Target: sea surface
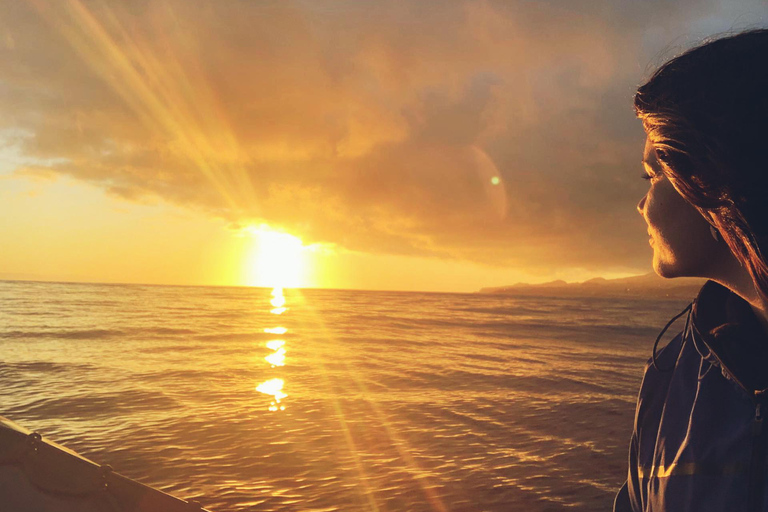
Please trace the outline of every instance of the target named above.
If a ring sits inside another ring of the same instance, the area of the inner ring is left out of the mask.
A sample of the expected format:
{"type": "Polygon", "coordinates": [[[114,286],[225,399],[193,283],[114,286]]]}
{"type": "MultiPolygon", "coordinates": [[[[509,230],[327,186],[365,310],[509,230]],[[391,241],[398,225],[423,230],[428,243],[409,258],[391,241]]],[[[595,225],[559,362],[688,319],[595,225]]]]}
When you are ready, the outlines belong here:
{"type": "Polygon", "coordinates": [[[0,414],[125,475],[216,511],[610,511],[614,494],[624,480],[637,389],[655,337],[664,324],[687,304],[681,300],[505,296],[501,295],[234,288],[53,283],[0,281],[0,414]]]}

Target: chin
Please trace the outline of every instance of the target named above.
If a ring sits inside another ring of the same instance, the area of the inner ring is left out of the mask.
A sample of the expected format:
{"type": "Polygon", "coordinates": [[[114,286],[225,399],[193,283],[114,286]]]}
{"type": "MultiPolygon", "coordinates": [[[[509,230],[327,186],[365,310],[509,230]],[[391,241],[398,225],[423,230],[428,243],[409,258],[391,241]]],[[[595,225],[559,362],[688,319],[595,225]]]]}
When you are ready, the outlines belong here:
{"type": "Polygon", "coordinates": [[[661,269],[654,267],[654,270],[656,274],[660,277],[667,279],[671,279],[679,277],[684,277],[684,275],[669,271],[669,270],[665,269],[661,269]]]}
{"type": "Polygon", "coordinates": [[[685,262],[678,261],[666,261],[658,257],[654,256],[653,263],[653,269],[658,276],[667,279],[672,279],[682,277],[701,277],[702,275],[701,269],[697,269],[695,264],[684,265],[685,262]]]}
{"type": "Polygon", "coordinates": [[[674,262],[665,261],[654,254],[653,261],[653,270],[658,276],[667,279],[671,279],[684,276],[685,274],[681,270],[678,265],[674,262]]]}

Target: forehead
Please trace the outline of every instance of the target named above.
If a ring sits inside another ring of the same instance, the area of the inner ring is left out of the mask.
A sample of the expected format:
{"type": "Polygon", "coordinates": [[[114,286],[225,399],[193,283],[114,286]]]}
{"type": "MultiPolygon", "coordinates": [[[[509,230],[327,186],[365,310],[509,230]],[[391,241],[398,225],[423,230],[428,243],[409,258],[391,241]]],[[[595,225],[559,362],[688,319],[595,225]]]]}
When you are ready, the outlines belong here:
{"type": "Polygon", "coordinates": [[[647,164],[653,168],[659,168],[659,163],[657,159],[656,154],[653,143],[651,142],[650,138],[646,137],[645,145],[643,155],[643,163],[647,164]]]}
{"type": "Polygon", "coordinates": [[[651,163],[651,160],[655,160],[655,154],[652,142],[651,142],[650,138],[646,137],[643,155],[643,161],[651,163]]]}

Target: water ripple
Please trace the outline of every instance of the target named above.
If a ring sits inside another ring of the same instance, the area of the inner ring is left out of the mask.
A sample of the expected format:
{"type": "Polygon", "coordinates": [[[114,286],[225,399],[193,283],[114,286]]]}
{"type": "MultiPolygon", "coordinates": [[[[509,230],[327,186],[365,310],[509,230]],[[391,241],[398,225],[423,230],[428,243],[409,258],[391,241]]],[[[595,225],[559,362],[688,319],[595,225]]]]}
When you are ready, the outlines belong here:
{"type": "Polygon", "coordinates": [[[287,311],[271,315],[275,296],[265,289],[0,282],[1,414],[147,484],[221,511],[338,511],[389,510],[430,511],[443,506],[447,511],[529,511],[610,509],[614,491],[623,480],[636,391],[656,330],[679,305],[674,303],[588,299],[316,290],[283,290],[287,311]],[[285,409],[269,406],[276,396],[257,392],[257,385],[281,379],[285,409]],[[264,331],[284,326],[285,334],[264,331]]]}

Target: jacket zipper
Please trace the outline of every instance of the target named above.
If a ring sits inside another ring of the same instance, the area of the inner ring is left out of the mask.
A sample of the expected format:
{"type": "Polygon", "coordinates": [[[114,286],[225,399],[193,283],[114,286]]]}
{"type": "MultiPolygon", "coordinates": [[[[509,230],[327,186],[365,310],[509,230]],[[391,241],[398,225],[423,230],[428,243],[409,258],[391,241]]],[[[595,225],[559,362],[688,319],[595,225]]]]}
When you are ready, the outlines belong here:
{"type": "Polygon", "coordinates": [[[754,392],[755,414],[752,425],[752,449],[749,472],[748,503],[748,510],[755,512],[762,512],[766,482],[765,482],[766,460],[766,430],[763,424],[764,415],[763,406],[765,403],[765,390],[758,390],[754,392]]]}

